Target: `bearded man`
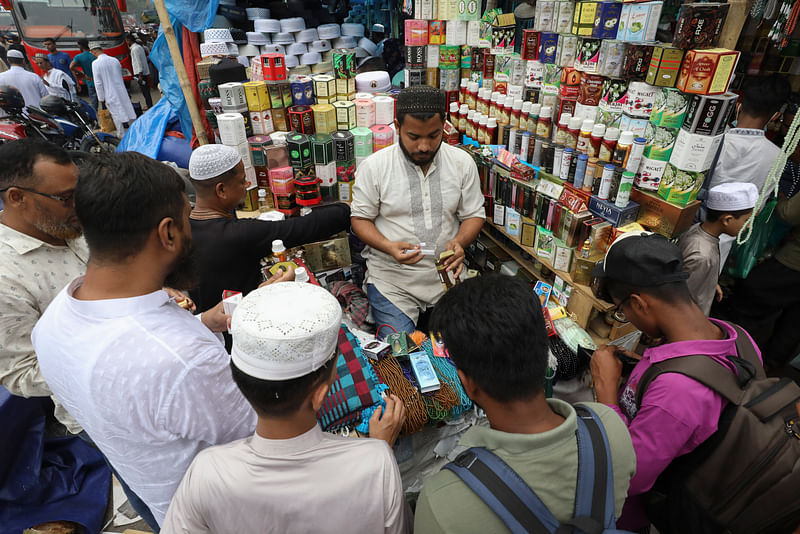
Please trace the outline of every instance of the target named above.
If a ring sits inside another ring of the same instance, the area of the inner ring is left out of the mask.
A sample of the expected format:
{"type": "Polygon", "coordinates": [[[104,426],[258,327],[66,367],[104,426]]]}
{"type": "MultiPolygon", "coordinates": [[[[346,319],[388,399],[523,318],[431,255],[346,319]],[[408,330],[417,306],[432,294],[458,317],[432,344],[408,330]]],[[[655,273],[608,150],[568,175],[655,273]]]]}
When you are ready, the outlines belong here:
{"type": "Polygon", "coordinates": [[[445,261],[446,269],[458,276],[463,268],[464,250],[478,235],[485,219],[484,203],[475,162],[466,152],[442,142],[446,108],[445,93],[431,86],[413,86],[400,92],[397,99],[397,116],[395,122],[399,142],[368,157],[357,169],[351,208],[351,226],[360,239],[368,245],[364,252],[368,269],[365,286],[376,324],[386,324],[398,331],[413,332],[421,314],[432,308],[445,292],[436,272],[435,259],[446,250],[454,251],[445,261]]]}
{"type": "Polygon", "coordinates": [[[234,383],[229,370],[229,357],[220,339],[211,332],[226,327],[215,322],[213,314],[203,313],[198,320],[172,300],[162,287],[192,287],[190,206],[181,177],[170,167],[133,151],[93,157],[84,162],[74,194],[76,210],[90,253],[85,275],[74,278],[52,301],[33,330],[32,339],[42,373],[53,394],[86,431],[119,474],[146,505],[156,531],[163,520],[174,492],[195,455],[207,446],[230,442],[253,434],[257,416],[234,383]]]}

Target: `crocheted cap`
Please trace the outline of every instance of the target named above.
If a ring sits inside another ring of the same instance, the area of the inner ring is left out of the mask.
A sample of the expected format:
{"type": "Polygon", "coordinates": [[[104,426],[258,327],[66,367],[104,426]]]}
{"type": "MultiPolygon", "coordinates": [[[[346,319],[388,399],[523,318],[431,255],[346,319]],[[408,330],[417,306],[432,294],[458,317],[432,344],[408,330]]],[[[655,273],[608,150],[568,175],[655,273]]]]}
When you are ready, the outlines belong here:
{"type": "Polygon", "coordinates": [[[90,41],[88,44],[89,50],[100,49],[102,49],[102,43],[97,41],[90,41]]]}
{"type": "Polygon", "coordinates": [[[399,94],[397,98],[397,105],[396,110],[398,114],[411,114],[446,113],[446,98],[444,92],[437,88],[425,85],[420,85],[403,89],[399,94]]]}
{"type": "Polygon", "coordinates": [[[189,164],[189,169],[190,177],[195,180],[202,181],[215,178],[232,169],[243,159],[235,148],[219,144],[207,144],[199,147],[191,153],[189,164]]]}
{"type": "Polygon", "coordinates": [[[338,300],[323,288],[308,283],[288,282],[275,284],[257,289],[248,294],[235,309],[231,324],[233,343],[231,354],[233,363],[242,371],[253,377],[266,380],[287,380],[304,376],[318,369],[337,354],[338,334],[342,317],[342,312],[338,300]]]}
{"type": "Polygon", "coordinates": [[[751,183],[743,182],[728,182],[709,189],[706,204],[709,209],[722,212],[729,211],[736,211],[750,209],[754,208],[758,201],[759,193],[757,186],[751,183]]]}

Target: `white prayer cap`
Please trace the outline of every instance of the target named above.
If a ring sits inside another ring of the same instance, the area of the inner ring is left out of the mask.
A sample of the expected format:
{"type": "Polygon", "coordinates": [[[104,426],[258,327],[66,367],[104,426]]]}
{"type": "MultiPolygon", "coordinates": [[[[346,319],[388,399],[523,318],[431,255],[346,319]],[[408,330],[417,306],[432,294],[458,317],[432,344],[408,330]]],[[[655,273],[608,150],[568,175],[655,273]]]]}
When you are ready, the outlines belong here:
{"type": "Polygon", "coordinates": [[[382,33],[385,32],[384,26],[381,24],[373,24],[372,28],[371,29],[372,32],[378,32],[382,33]]]}
{"type": "Polygon", "coordinates": [[[98,49],[102,49],[102,42],[92,41],[88,43],[88,46],[89,50],[98,49]]]}
{"type": "Polygon", "coordinates": [[[24,55],[21,51],[13,49],[7,52],[7,57],[10,58],[20,59],[24,59],[24,55]]]}
{"type": "Polygon", "coordinates": [[[323,288],[312,284],[296,282],[278,283],[251,291],[234,310],[231,326],[233,345],[231,353],[232,361],[240,370],[253,377],[265,380],[287,380],[307,375],[320,368],[337,354],[338,335],[342,317],[342,312],[338,300],[323,288]]]}
{"type": "Polygon", "coordinates": [[[751,183],[743,182],[729,182],[714,187],[709,190],[706,204],[707,208],[721,212],[728,212],[751,209],[755,207],[759,194],[757,186],[751,183]]]}
{"type": "Polygon", "coordinates": [[[200,181],[207,180],[215,178],[232,169],[243,159],[235,148],[220,144],[207,144],[199,147],[192,152],[189,163],[189,174],[192,179],[200,181]]]}

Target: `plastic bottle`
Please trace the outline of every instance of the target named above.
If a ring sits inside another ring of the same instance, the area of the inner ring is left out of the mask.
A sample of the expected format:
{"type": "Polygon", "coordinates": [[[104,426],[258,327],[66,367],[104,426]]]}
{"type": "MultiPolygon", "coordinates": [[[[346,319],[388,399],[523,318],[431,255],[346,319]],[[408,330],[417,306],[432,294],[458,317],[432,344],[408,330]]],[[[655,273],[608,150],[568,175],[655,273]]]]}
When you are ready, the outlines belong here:
{"type": "Polygon", "coordinates": [[[597,157],[603,161],[612,161],[613,153],[620,135],[619,128],[611,127],[606,129],[597,157]]]}
{"type": "Polygon", "coordinates": [[[467,136],[472,139],[476,139],[475,116],[477,111],[472,109],[468,111],[467,118],[467,136]]]}
{"type": "Polygon", "coordinates": [[[287,254],[286,249],[282,240],[278,239],[272,241],[272,257],[275,262],[283,262],[287,261],[287,254]]]}
{"type": "Polygon", "coordinates": [[[456,102],[451,102],[449,108],[449,120],[452,125],[458,128],[459,116],[459,104],[456,102]]]}
{"type": "Polygon", "coordinates": [[[258,207],[260,212],[263,213],[269,211],[270,207],[267,198],[267,192],[264,188],[259,188],[258,193],[258,207]]]}
{"type": "Polygon", "coordinates": [[[295,270],[295,282],[308,283],[310,279],[306,269],[303,267],[297,267],[295,270]]]}
{"type": "Polygon", "coordinates": [[[480,88],[478,94],[478,98],[477,107],[478,111],[484,115],[488,113],[489,107],[489,100],[490,94],[489,90],[485,88],[480,88]]]}
{"type": "Polygon", "coordinates": [[[489,118],[487,122],[486,131],[486,144],[495,144],[497,136],[497,118],[489,118]]]}
{"type": "Polygon", "coordinates": [[[572,116],[570,113],[564,112],[559,119],[557,128],[557,132],[555,136],[555,143],[562,145],[566,145],[566,138],[568,134],[568,125],[572,116]]]}
{"type": "Polygon", "coordinates": [[[580,117],[571,117],[568,125],[567,134],[565,137],[565,146],[575,149],[577,149],[577,144],[581,126],[583,121],[580,117]]]}
{"type": "Polygon", "coordinates": [[[552,174],[553,170],[553,166],[554,154],[555,148],[551,142],[547,141],[542,141],[541,160],[541,168],[544,172],[552,174]]]}
{"type": "Polygon", "coordinates": [[[469,82],[467,86],[466,102],[469,108],[473,110],[477,108],[477,102],[478,82],[469,82]]]}
{"type": "Polygon", "coordinates": [[[510,117],[510,124],[512,127],[516,127],[520,128],[520,124],[521,112],[523,102],[522,99],[513,99],[513,103],[512,110],[510,117]]]}
{"type": "Polygon", "coordinates": [[[625,171],[622,175],[618,189],[615,204],[618,208],[624,208],[628,206],[631,191],[635,176],[635,172],[625,171]]]}
{"type": "Polygon", "coordinates": [[[590,193],[593,189],[594,178],[597,168],[598,158],[592,157],[587,159],[587,164],[585,173],[581,189],[590,193]]]}
{"type": "Polygon", "coordinates": [[[551,129],[552,125],[551,121],[552,113],[552,107],[548,106],[542,106],[539,116],[539,119],[537,123],[537,128],[536,132],[537,136],[541,137],[545,139],[549,139],[551,134],[551,129]]]}
{"type": "Polygon", "coordinates": [[[510,119],[512,112],[514,98],[510,96],[503,97],[503,104],[502,109],[500,113],[500,119],[498,122],[502,125],[506,126],[510,125],[510,119]]]}
{"type": "Polygon", "coordinates": [[[489,111],[488,117],[497,119],[499,116],[499,105],[500,93],[495,91],[491,95],[489,111]]]}
{"type": "Polygon", "coordinates": [[[564,147],[557,145],[554,149],[552,168],[552,173],[554,177],[560,177],[561,173],[561,167],[563,159],[563,155],[564,147]]]}
{"type": "Polygon", "coordinates": [[[530,149],[530,145],[532,137],[530,132],[520,130],[521,134],[520,154],[520,158],[524,161],[528,162],[530,149]]]}
{"type": "Polygon", "coordinates": [[[467,126],[467,117],[469,110],[467,104],[461,104],[459,111],[459,123],[458,130],[462,135],[466,134],[467,126]]]}
{"type": "Polygon", "coordinates": [[[528,119],[532,105],[531,101],[525,101],[522,105],[520,117],[520,122],[519,126],[521,130],[529,131],[528,119]]]}
{"type": "Polygon", "coordinates": [[[588,160],[588,156],[584,154],[579,154],[577,157],[577,161],[576,168],[574,176],[573,184],[576,189],[581,189],[583,184],[584,178],[586,172],[588,160]]]}
{"type": "Polygon", "coordinates": [[[530,163],[535,167],[542,167],[542,161],[543,139],[533,136],[534,148],[530,163]]]}
{"type": "Polygon", "coordinates": [[[627,159],[625,163],[625,170],[633,173],[637,173],[642,160],[644,148],[647,139],[640,137],[636,137],[631,148],[627,159]]]}
{"type": "Polygon", "coordinates": [[[591,133],[594,126],[594,121],[591,119],[584,119],[580,129],[579,137],[578,137],[576,150],[581,153],[584,153],[592,157],[589,151],[591,133]]]}
{"type": "Polygon", "coordinates": [[[479,127],[478,138],[477,140],[479,144],[487,144],[487,123],[488,119],[486,115],[482,114],[479,119],[479,127]]]}
{"type": "Polygon", "coordinates": [[[614,175],[615,165],[609,163],[604,166],[599,190],[598,198],[602,200],[608,200],[614,175]]]}
{"type": "Polygon", "coordinates": [[[459,104],[462,104],[466,102],[466,97],[469,80],[468,78],[463,78],[460,80],[459,93],[459,104]]]}
{"type": "Polygon", "coordinates": [[[569,173],[573,156],[574,150],[568,147],[563,149],[559,178],[563,181],[568,181],[569,177],[569,173]]]}
{"type": "Polygon", "coordinates": [[[622,132],[614,150],[611,162],[620,166],[624,166],[628,159],[634,138],[633,132],[629,131],[622,132]]]}
{"type": "Polygon", "coordinates": [[[602,143],[603,136],[605,132],[606,127],[602,124],[595,124],[592,129],[588,148],[587,155],[599,157],[600,148],[602,143]]]}

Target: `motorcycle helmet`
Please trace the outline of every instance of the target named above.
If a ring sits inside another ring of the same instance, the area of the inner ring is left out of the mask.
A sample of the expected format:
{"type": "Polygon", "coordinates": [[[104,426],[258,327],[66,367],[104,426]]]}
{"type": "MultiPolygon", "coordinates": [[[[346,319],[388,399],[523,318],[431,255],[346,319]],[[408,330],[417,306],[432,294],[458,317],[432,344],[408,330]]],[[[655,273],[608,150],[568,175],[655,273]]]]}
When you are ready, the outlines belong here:
{"type": "Polygon", "coordinates": [[[39,107],[46,112],[52,115],[63,115],[67,113],[67,110],[63,98],[55,95],[48,95],[41,98],[39,107]]]}
{"type": "Polygon", "coordinates": [[[0,88],[0,109],[8,111],[20,111],[26,106],[22,95],[16,88],[10,86],[2,85],[0,88]]]}

